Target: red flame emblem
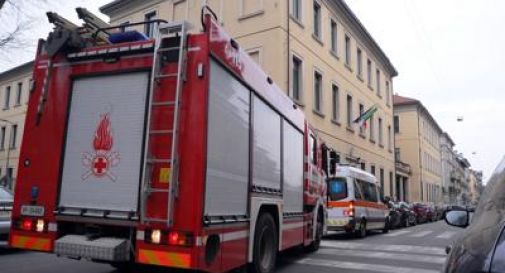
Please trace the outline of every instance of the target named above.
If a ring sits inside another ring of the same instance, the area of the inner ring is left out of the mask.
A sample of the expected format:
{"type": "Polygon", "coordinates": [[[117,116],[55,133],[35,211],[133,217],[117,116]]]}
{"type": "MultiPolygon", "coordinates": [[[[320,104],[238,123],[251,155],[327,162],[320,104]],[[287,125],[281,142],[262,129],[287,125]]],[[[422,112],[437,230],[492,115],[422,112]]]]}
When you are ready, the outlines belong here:
{"type": "Polygon", "coordinates": [[[95,136],[93,142],[93,146],[95,150],[99,150],[110,151],[113,145],[113,138],[111,133],[110,122],[109,114],[108,113],[104,115],[103,115],[96,131],[95,136]]]}
{"type": "Polygon", "coordinates": [[[101,115],[100,120],[92,141],[92,146],[95,151],[94,153],[89,153],[87,152],[83,153],[83,164],[87,170],[82,176],[82,179],[85,180],[92,175],[99,178],[104,176],[107,177],[113,181],[116,181],[117,177],[111,170],[111,168],[117,166],[119,163],[119,154],[111,150],[113,146],[113,138],[109,113],[101,115]]]}

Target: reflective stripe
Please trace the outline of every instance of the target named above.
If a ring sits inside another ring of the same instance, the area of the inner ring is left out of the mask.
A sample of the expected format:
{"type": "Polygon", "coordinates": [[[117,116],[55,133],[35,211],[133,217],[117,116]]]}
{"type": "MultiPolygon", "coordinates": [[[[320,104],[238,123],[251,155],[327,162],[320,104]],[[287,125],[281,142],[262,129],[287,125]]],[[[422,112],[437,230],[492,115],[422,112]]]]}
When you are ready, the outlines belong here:
{"type": "Polygon", "coordinates": [[[249,232],[246,230],[242,230],[244,231],[239,231],[227,233],[223,233],[221,237],[222,237],[221,241],[224,242],[236,240],[247,238],[249,232]]]}
{"type": "Polygon", "coordinates": [[[44,251],[49,251],[50,249],[50,239],[44,238],[33,237],[25,236],[13,235],[12,238],[12,247],[18,248],[35,250],[44,251]]]}
{"type": "Polygon", "coordinates": [[[155,250],[139,249],[138,260],[140,263],[156,265],[172,267],[183,268],[190,268],[191,258],[190,254],[160,251],[155,250]]]}
{"type": "MultiPolygon", "coordinates": [[[[219,234],[221,242],[225,242],[237,240],[244,239],[249,237],[249,231],[247,230],[240,230],[242,231],[237,231],[219,234]]],[[[206,241],[208,236],[197,236],[196,239],[196,246],[202,246],[204,245],[206,241]]]]}
{"type": "Polygon", "coordinates": [[[294,229],[302,227],[305,225],[304,222],[295,222],[293,223],[283,224],[282,228],[283,230],[294,229]]]}

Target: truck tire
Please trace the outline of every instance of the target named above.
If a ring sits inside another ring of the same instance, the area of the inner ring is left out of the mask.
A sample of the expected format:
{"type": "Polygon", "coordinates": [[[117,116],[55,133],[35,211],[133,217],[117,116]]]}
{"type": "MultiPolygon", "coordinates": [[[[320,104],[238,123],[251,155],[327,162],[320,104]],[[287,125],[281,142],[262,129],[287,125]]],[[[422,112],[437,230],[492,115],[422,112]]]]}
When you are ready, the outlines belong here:
{"type": "Polygon", "coordinates": [[[355,234],[357,238],[365,238],[367,234],[366,227],[366,221],[363,219],[362,219],[359,225],[359,227],[355,234]]]}
{"type": "Polygon", "coordinates": [[[385,218],[384,227],[382,231],[384,233],[388,233],[391,225],[391,222],[389,217],[387,217],[385,218]]]}
{"type": "Polygon", "coordinates": [[[258,273],[270,273],[274,271],[278,249],[278,236],[275,222],[270,213],[262,213],[258,218],[255,229],[253,255],[253,260],[249,267],[249,272],[258,273]]]}
{"type": "Polygon", "coordinates": [[[313,252],[317,251],[320,247],[321,241],[322,239],[324,226],[323,221],[323,217],[321,214],[323,213],[318,213],[318,215],[316,221],[316,231],[315,240],[309,245],[305,248],[306,252],[313,252]]]}

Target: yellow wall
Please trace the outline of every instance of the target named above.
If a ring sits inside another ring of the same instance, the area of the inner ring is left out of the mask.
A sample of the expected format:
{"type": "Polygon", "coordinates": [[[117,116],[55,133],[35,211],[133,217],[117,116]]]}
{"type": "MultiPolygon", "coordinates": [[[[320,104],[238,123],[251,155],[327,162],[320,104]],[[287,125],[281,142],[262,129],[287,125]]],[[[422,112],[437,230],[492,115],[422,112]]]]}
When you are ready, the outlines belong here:
{"type": "MultiPolygon", "coordinates": [[[[394,177],[394,143],[392,129],[392,89],[391,76],[387,74],[384,66],[367,46],[367,41],[362,41],[356,38],[368,34],[360,33],[353,33],[350,24],[357,24],[344,18],[337,9],[326,0],[316,0],[321,7],[321,39],[314,39],[313,34],[313,1],[302,0],[302,16],[299,21],[288,15],[288,1],[282,0],[211,0],[207,3],[213,8],[227,32],[231,34],[246,51],[259,51],[259,63],[278,85],[288,91],[288,72],[292,69],[288,65],[294,55],[303,60],[302,97],[298,103],[305,112],[311,124],[321,132],[321,136],[327,141],[329,145],[337,150],[344,162],[346,157],[360,158],[366,165],[366,170],[370,171],[373,164],[376,169],[376,175],[379,179],[380,168],[384,169],[385,194],[390,195],[389,172],[394,177]],[[375,141],[371,141],[369,128],[360,136],[358,126],[347,127],[346,97],[349,93],[353,97],[352,120],[359,116],[359,104],[364,104],[364,111],[375,104],[379,109],[374,117],[375,127],[375,141]],[[322,74],[322,109],[320,113],[313,112],[313,76],[315,69],[322,74]],[[365,80],[361,80],[356,73],[357,61],[357,45],[362,51],[363,78],[366,78],[368,57],[372,62],[372,82],[369,88],[365,80]],[[332,122],[332,84],[339,86],[339,119],[332,122]],[[331,18],[337,23],[338,35],[337,54],[331,52],[331,31],[330,22],[331,18]],[[344,62],[344,34],[351,36],[351,63],[349,67],[344,62]],[[378,118],[383,119],[383,146],[378,143],[378,118]],[[381,95],[376,91],[376,69],[380,70],[381,95]],[[390,82],[389,96],[386,96],[386,80],[390,82]],[[391,126],[390,145],[388,145],[388,126],[391,126]],[[288,48],[288,17],[289,21],[289,51],[288,48]]],[[[202,1],[189,0],[167,1],[146,1],[142,4],[133,4],[125,8],[109,12],[112,25],[127,22],[142,21],[146,13],[154,10],[158,11],[159,17],[166,20],[181,19],[189,20],[195,27],[195,31],[200,31],[200,9],[202,1]]]]}

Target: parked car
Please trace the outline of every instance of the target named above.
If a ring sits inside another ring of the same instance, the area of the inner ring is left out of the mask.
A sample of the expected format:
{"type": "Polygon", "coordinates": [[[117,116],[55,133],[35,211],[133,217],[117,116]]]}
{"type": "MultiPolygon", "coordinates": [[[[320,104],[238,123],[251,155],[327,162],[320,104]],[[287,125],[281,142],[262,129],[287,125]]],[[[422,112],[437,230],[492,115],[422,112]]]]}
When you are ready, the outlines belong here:
{"type": "Polygon", "coordinates": [[[385,203],[389,210],[389,225],[390,229],[398,228],[402,226],[403,222],[403,217],[402,212],[399,206],[395,203],[391,201],[390,201],[385,202],[385,203]]]}
{"type": "Polygon", "coordinates": [[[10,229],[11,221],[11,215],[13,203],[13,196],[11,192],[5,188],[4,187],[0,187],[0,240],[2,240],[6,239],[10,229]]]}
{"type": "Polygon", "coordinates": [[[438,205],[436,206],[435,207],[436,217],[436,221],[440,220],[444,218],[444,214],[445,210],[444,206],[438,205]]]}
{"type": "Polygon", "coordinates": [[[416,225],[416,215],[412,208],[412,206],[405,202],[398,202],[397,204],[402,214],[402,226],[407,227],[412,225],[416,225]]]}
{"type": "Polygon", "coordinates": [[[426,206],[426,205],[419,203],[414,203],[412,206],[414,213],[415,211],[416,217],[416,222],[417,224],[424,223],[428,221],[428,210],[426,206]]]}
{"type": "Polygon", "coordinates": [[[436,216],[436,212],[433,206],[429,204],[425,204],[426,209],[426,213],[427,221],[429,222],[433,222],[435,220],[436,216]]]}
{"type": "Polygon", "coordinates": [[[490,178],[477,206],[474,213],[471,208],[467,208],[449,207],[445,217],[446,222],[451,225],[466,228],[468,225],[468,229],[464,232],[453,242],[452,246],[448,246],[446,250],[449,254],[442,272],[449,273],[492,272],[490,273],[505,272],[505,165],[505,156],[490,178]]]}

